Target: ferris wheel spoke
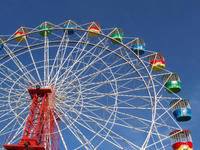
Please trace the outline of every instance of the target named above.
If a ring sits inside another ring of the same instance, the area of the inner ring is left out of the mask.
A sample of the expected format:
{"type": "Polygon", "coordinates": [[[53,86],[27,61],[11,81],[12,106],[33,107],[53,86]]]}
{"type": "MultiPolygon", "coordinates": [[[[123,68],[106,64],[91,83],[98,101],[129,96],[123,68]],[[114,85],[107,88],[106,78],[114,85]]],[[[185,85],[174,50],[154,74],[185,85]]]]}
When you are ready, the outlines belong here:
{"type": "MultiPolygon", "coordinates": [[[[11,102],[9,99],[9,103],[6,103],[8,101],[4,100],[0,102],[2,103],[6,102],[5,103],[5,104],[0,105],[0,108],[3,108],[7,106],[11,108],[11,105],[18,105],[20,104],[22,108],[23,105],[21,104],[25,104],[24,105],[28,103],[29,103],[31,102],[26,100],[28,99],[25,98],[23,99],[13,99],[11,102]],[[21,102],[24,101],[23,103],[21,102]]],[[[4,111],[3,109],[2,111],[4,111]]],[[[15,96],[14,95],[14,97],[15,97],[15,96]]],[[[9,96],[9,98],[10,98],[10,97],[9,96]]],[[[15,106],[15,107],[16,107],[17,106],[15,106]]]]}
{"type": "MultiPolygon", "coordinates": [[[[106,95],[106,93],[101,93],[96,91],[95,89],[96,89],[102,86],[103,85],[98,85],[94,87],[93,87],[90,89],[86,89],[83,91],[81,92],[84,93],[85,93],[93,95],[103,95],[101,94],[106,95]],[[94,90],[92,89],[95,88],[94,90]]],[[[143,87],[141,88],[133,89],[126,91],[121,92],[118,94],[122,94],[122,95],[127,93],[130,92],[139,91],[147,89],[145,88],[147,87],[143,87]]],[[[108,93],[107,95],[114,95],[116,94],[112,94],[108,93]]]]}
{"type": "Polygon", "coordinates": [[[2,102],[8,102],[6,101],[10,100],[10,98],[13,98],[12,102],[16,100],[16,96],[22,97],[21,96],[23,95],[21,93],[17,92],[13,92],[11,96],[8,92],[8,91],[3,90],[0,92],[4,92],[4,94],[1,94],[0,99],[1,97],[0,101],[2,104],[0,106],[3,106],[7,104],[2,102]]]}
{"type": "MultiPolygon", "coordinates": [[[[7,110],[10,110],[6,112],[8,113],[3,113],[1,117],[0,115],[0,118],[5,116],[11,112],[15,111],[20,108],[19,107],[20,106],[10,109],[7,110]]],[[[12,102],[5,105],[2,105],[3,108],[8,107],[10,107],[10,105],[15,104],[19,102],[19,100],[15,100],[17,101],[12,101],[12,102]]],[[[22,108],[23,104],[28,104],[25,102],[23,103],[21,103],[20,107],[21,108],[24,109],[22,108]]],[[[6,110],[5,108],[2,112],[6,111],[6,110]]]]}
{"type": "MultiPolygon", "coordinates": [[[[97,119],[97,118],[100,118],[97,116],[93,118],[92,116],[92,119],[97,119]]],[[[127,128],[130,128],[129,126],[127,126],[125,124],[123,126],[127,128]]],[[[115,125],[120,125],[120,124],[114,123],[115,125]]],[[[144,130],[139,130],[139,131],[145,132],[144,130]]],[[[156,134],[154,133],[154,134],[156,134]]],[[[99,120],[100,121],[100,120],[99,120]]],[[[101,120],[102,121],[102,120],[101,120]]],[[[132,128],[132,127],[131,127],[132,128]]]]}
{"type": "Polygon", "coordinates": [[[5,122],[9,123],[5,125],[3,129],[0,130],[0,135],[6,135],[4,134],[8,133],[8,130],[10,134],[11,132],[10,127],[11,129],[10,125],[11,126],[10,122],[12,122],[12,127],[14,123],[13,123],[16,119],[16,117],[11,117],[6,119],[5,119],[0,122],[3,123],[5,122]]]}
{"type": "Polygon", "coordinates": [[[21,73],[25,75],[26,79],[31,83],[32,81],[36,81],[34,77],[28,72],[27,68],[25,68],[25,66],[23,64],[17,57],[8,47],[9,46],[5,45],[5,49],[8,56],[9,55],[11,59],[13,62],[21,72],[21,73]],[[27,72],[29,74],[24,74],[27,72]]]}
{"type": "Polygon", "coordinates": [[[23,120],[23,122],[20,124],[20,127],[17,126],[17,128],[16,129],[14,129],[14,126],[13,126],[13,129],[11,133],[15,132],[15,134],[13,135],[12,139],[10,139],[9,144],[11,144],[13,142],[14,143],[15,141],[18,141],[20,139],[20,136],[17,137],[17,135],[18,135],[23,132],[25,126],[24,125],[25,125],[25,122],[26,122],[27,118],[23,120]],[[16,130],[16,131],[13,130],[16,130]],[[17,130],[16,129],[17,129],[17,130]]]}
{"type": "MultiPolygon", "coordinates": [[[[117,145],[111,141],[110,141],[106,139],[99,133],[86,126],[85,125],[80,123],[77,121],[75,121],[77,124],[83,127],[93,133],[98,135],[98,136],[112,144],[113,144],[118,147],[121,148],[119,145],[117,145]]],[[[77,149],[81,148],[82,146],[86,146],[85,145],[86,144],[82,143],[83,145],[78,147],[77,149]]],[[[82,142],[82,141],[81,140],[81,142],[82,142]]],[[[88,147],[86,147],[86,148],[87,148],[88,147]]]]}
{"type": "MultiPolygon", "coordinates": [[[[50,33],[54,36],[54,38],[58,39],[62,39],[63,36],[55,32],[50,33]]],[[[64,30],[64,32],[65,32],[65,31],[64,30]]]]}
{"type": "MultiPolygon", "coordinates": [[[[158,92],[157,91],[157,96],[161,93],[162,89],[166,88],[165,87],[165,85],[164,87],[165,83],[163,84],[157,80],[155,78],[154,80],[157,84],[158,82],[158,85],[160,88],[158,92]]],[[[176,95],[176,98],[180,98],[181,100],[181,97],[175,93],[173,93],[175,97],[176,95]]]]}
{"type": "MultiPolygon", "coordinates": [[[[162,142],[161,137],[155,124],[154,123],[154,127],[158,136],[158,138],[163,149],[164,149],[164,146],[162,142]]],[[[151,134],[151,136],[153,140],[153,136],[151,134]]],[[[154,141],[155,143],[155,140],[154,141]]]]}
{"type": "MultiPolygon", "coordinates": [[[[68,150],[67,146],[62,134],[59,126],[56,119],[55,120],[55,116],[53,114],[53,118],[59,133],[59,137],[60,136],[65,149],[66,150],[68,150]]],[[[60,115],[59,117],[61,118],[60,115]]]]}
{"type": "MultiPolygon", "coordinates": [[[[109,96],[113,99],[115,99],[115,97],[111,97],[117,95],[115,93],[114,93],[110,95],[108,94],[103,95],[105,94],[101,95],[103,96],[96,96],[98,97],[95,96],[94,98],[86,97],[88,96],[84,96],[83,95],[84,101],[85,99],[84,104],[88,104],[93,105],[95,103],[99,104],[98,106],[102,105],[99,103],[98,102],[97,100],[100,98],[104,97],[109,96]],[[95,102],[93,103],[91,102],[95,102]]],[[[118,108],[120,108],[120,104],[127,104],[127,107],[131,107],[136,108],[135,106],[128,103],[130,101],[132,101],[132,99],[123,100],[125,99],[122,100],[118,97],[118,104],[118,108]]],[[[112,108],[115,106],[112,105],[110,106],[105,106],[103,107],[108,107],[112,108]]],[[[144,104],[140,106],[146,106],[144,104]]],[[[148,109],[147,107],[144,109],[148,109]]],[[[137,107],[139,108],[138,105],[137,107]]],[[[88,94],[90,94],[89,92],[88,94]]],[[[138,98],[137,96],[136,98],[138,98]]],[[[152,108],[148,108],[150,109],[152,108]]],[[[118,95],[119,96],[121,95],[118,95]]]]}
{"type": "MultiPolygon", "coordinates": [[[[12,123],[16,120],[17,120],[18,117],[19,116],[23,114],[23,113],[26,109],[30,107],[30,105],[29,105],[26,107],[18,114],[19,115],[17,116],[11,117],[11,121],[4,126],[0,131],[1,134],[6,128],[8,128],[9,125],[10,127],[11,123],[12,123]]],[[[2,122],[2,121],[1,120],[1,122],[2,122]]]]}
{"type": "MultiPolygon", "coordinates": [[[[99,62],[99,64],[103,64],[107,67],[103,68],[95,69],[98,71],[91,74],[88,74],[85,76],[79,78],[82,79],[85,77],[88,77],[93,76],[93,75],[102,73],[116,68],[123,67],[123,66],[128,64],[128,62],[125,62],[118,64],[117,65],[118,61],[119,60],[115,60],[112,64],[107,65],[103,59],[111,55],[109,54],[108,54],[100,58],[100,55],[103,54],[103,50],[101,54],[100,52],[98,56],[92,56],[97,58],[90,63],[87,63],[85,67],[80,69],[76,69],[78,70],[73,73],[76,74],[83,74],[80,72],[84,72],[85,68],[87,68],[99,62]]],[[[82,63],[85,63],[83,62],[79,61],[82,63]]]]}
{"type": "Polygon", "coordinates": [[[155,145],[160,143],[162,141],[169,139],[170,137],[169,136],[164,138],[160,141],[157,141],[153,143],[146,146],[146,148],[150,148],[155,145]]]}
{"type": "MultiPolygon", "coordinates": [[[[106,93],[92,92],[93,93],[87,92],[86,95],[91,95],[88,97],[89,96],[85,96],[85,100],[86,99],[90,100],[88,101],[92,100],[90,101],[95,101],[95,99],[99,99],[105,97],[112,97],[116,95],[115,93],[110,93],[112,92],[106,93]]],[[[146,100],[150,98],[149,96],[141,95],[133,94],[135,95],[125,94],[118,94],[119,97],[127,97],[127,99],[132,99],[130,100],[138,98],[148,101],[146,100]]],[[[70,91],[71,95],[66,97],[68,97],[68,101],[71,97],[73,100],[73,96],[74,96],[78,94],[77,92],[70,91]]],[[[61,101],[66,100],[65,97],[61,96],[59,96],[58,99],[63,100],[61,101]]],[[[122,102],[125,100],[121,100],[122,102]]],[[[85,94],[83,93],[82,93],[83,95],[85,94]]],[[[66,92],[65,94],[67,94],[66,92]]]]}
{"type": "MultiPolygon", "coordinates": [[[[8,92],[12,88],[10,85],[6,84],[8,87],[5,88],[0,88],[0,90],[5,91],[5,92],[7,91],[8,92]]],[[[19,94],[19,93],[24,92],[24,89],[19,89],[19,88],[18,89],[17,88],[15,88],[15,91],[14,94],[19,94]]],[[[22,87],[22,85],[20,85],[20,88],[22,87]]],[[[13,79],[13,82],[15,83],[13,79]]],[[[6,80],[9,81],[9,80],[6,80]]],[[[17,86],[19,86],[17,85],[17,86]]],[[[17,84],[17,83],[16,84],[17,84]]]]}
{"type": "MultiPolygon", "coordinates": [[[[133,129],[134,128],[134,130],[141,131],[139,132],[144,132],[148,133],[148,131],[143,130],[139,128],[136,128],[127,123],[127,122],[123,120],[123,118],[116,117],[116,120],[119,120],[123,123],[111,122],[112,123],[117,126],[121,126],[121,127],[133,129]]],[[[106,122],[106,120],[99,118],[98,119],[99,116],[94,117],[90,116],[91,117],[93,117],[91,118],[99,121],[103,121],[106,122]]],[[[161,135],[158,133],[151,133],[155,135],[161,135]]],[[[125,119],[127,119],[126,117],[125,119]]]]}
{"type": "MultiPolygon", "coordinates": [[[[11,117],[9,117],[7,116],[9,115],[5,116],[1,115],[1,119],[2,117],[1,123],[4,124],[9,121],[11,121],[12,118],[16,117],[15,119],[16,123],[18,123],[19,126],[22,122],[19,120],[23,120],[24,122],[24,120],[23,116],[25,115],[27,115],[28,112],[23,112],[22,114],[18,115],[19,114],[15,114],[11,117]],[[5,118],[6,117],[8,118],[5,119],[3,119],[2,116],[5,118]],[[24,115],[22,116],[19,115],[24,115]],[[13,117],[13,116],[14,116],[15,117],[13,117]]],[[[13,125],[13,124],[12,123],[12,125],[13,125]]],[[[2,132],[3,132],[3,131],[2,130],[2,132]]]]}
{"type": "Polygon", "coordinates": [[[171,115],[169,112],[170,110],[170,108],[166,109],[160,101],[157,102],[162,106],[160,107],[164,108],[165,112],[164,112],[157,117],[155,121],[157,121],[166,114],[168,114],[168,115],[173,121],[176,125],[177,127],[181,129],[180,125],[179,125],[171,115]]]}
{"type": "MultiPolygon", "coordinates": [[[[131,145],[135,147],[139,148],[139,147],[130,141],[129,141],[123,137],[111,130],[105,126],[104,126],[100,124],[95,120],[90,117],[86,116],[88,115],[82,114],[83,115],[89,119],[94,122],[108,132],[110,132],[115,135],[119,137],[120,139],[125,140],[131,145]]],[[[109,139],[104,138],[104,140],[108,141],[113,144],[115,144],[113,142],[108,140],[109,139]]],[[[120,148],[122,148],[121,145],[120,148]]]]}
{"type": "MultiPolygon", "coordinates": [[[[0,116],[0,118],[2,118],[2,120],[0,122],[3,122],[7,120],[10,120],[10,118],[13,118],[13,116],[9,118],[9,117],[7,117],[5,118],[5,116],[9,116],[8,114],[10,114],[11,115],[13,113],[13,110],[11,110],[3,114],[3,115],[0,116]]],[[[14,108],[17,109],[17,108],[14,108]]],[[[14,117],[15,117],[15,116],[14,117]]]]}
{"type": "MultiPolygon", "coordinates": [[[[44,38],[44,86],[48,86],[47,85],[49,82],[49,41],[47,35],[45,35],[44,38]]],[[[44,33],[47,34],[47,32],[44,33]]]]}
{"type": "MultiPolygon", "coordinates": [[[[78,122],[76,122],[76,123],[85,128],[89,130],[95,134],[99,137],[103,139],[103,141],[106,141],[112,144],[113,145],[114,145],[119,148],[122,149],[122,147],[117,141],[112,138],[111,139],[113,140],[110,140],[104,137],[104,135],[94,131],[95,130],[91,130],[83,124],[81,124],[78,122]]],[[[108,136],[109,136],[109,135],[108,134],[108,136]]],[[[81,147],[81,146],[80,145],[80,147],[81,147]]]]}
{"type": "MultiPolygon", "coordinates": [[[[77,77],[80,77],[78,76],[82,75],[83,71],[84,73],[86,69],[87,70],[88,67],[92,65],[90,64],[88,64],[82,68],[78,70],[78,72],[76,71],[70,76],[67,78],[73,77],[71,76],[76,75],[74,74],[79,72],[79,74],[77,77]],[[80,73],[80,71],[81,71],[81,72],[80,73]]],[[[93,63],[95,63],[95,60],[93,60],[93,63]]],[[[107,69],[110,70],[110,68],[107,69]]],[[[92,75],[95,75],[96,73],[94,74],[92,75]]],[[[97,73],[97,75],[98,73],[97,71],[97,73]]],[[[98,61],[98,60],[97,59],[97,61],[98,61]]],[[[81,77],[81,79],[82,79],[82,78],[81,77]]],[[[73,81],[72,80],[72,82],[73,82],[73,81]]]]}
{"type": "Polygon", "coordinates": [[[30,46],[27,39],[25,39],[26,45],[31,58],[33,64],[38,78],[41,84],[42,81],[37,67],[32,53],[30,46]]]}
{"type": "Polygon", "coordinates": [[[0,133],[0,135],[5,137],[5,138],[8,138],[9,136],[10,135],[14,132],[18,131],[17,130],[17,129],[12,130],[12,131],[8,129],[6,132],[2,133],[0,133]],[[6,137],[4,136],[8,136],[6,137]]]}
{"type": "MultiPolygon", "coordinates": [[[[133,116],[130,117],[133,118],[133,116]]],[[[104,107],[103,109],[105,109],[104,107]]],[[[149,120],[148,122],[150,122],[149,120]]],[[[86,106],[86,108],[87,108],[87,107],[86,106]]],[[[108,106],[108,108],[109,108],[109,107],[108,106]]],[[[118,112],[119,112],[119,111],[118,110],[118,112]]],[[[127,115],[127,114],[126,113],[126,115],[127,115]]],[[[134,117],[135,117],[135,116],[134,115],[134,117]]],[[[138,118],[137,117],[137,119],[138,119],[138,118]]]]}
{"type": "MultiPolygon", "coordinates": [[[[13,101],[8,103],[6,100],[3,100],[0,102],[4,104],[1,104],[0,107],[2,107],[3,108],[12,104],[15,104],[20,101],[16,100],[14,101],[13,99],[13,101]],[[4,103],[4,102],[5,102],[6,103],[4,103]]],[[[4,111],[3,109],[2,111],[4,111]]]]}
{"type": "MultiPolygon", "coordinates": [[[[141,78],[139,77],[133,77],[129,78],[131,77],[127,78],[123,78],[129,75],[135,73],[133,72],[129,72],[127,73],[122,75],[118,77],[116,77],[116,80],[112,79],[111,81],[110,79],[107,81],[100,81],[103,82],[107,82],[112,81],[110,82],[119,81],[123,81],[127,80],[128,81],[133,80],[137,80],[141,78]]],[[[104,70],[96,70],[98,71],[91,74],[86,75],[78,79],[83,80],[85,78],[91,77],[96,75],[103,74],[105,72],[115,68],[115,66],[112,67],[103,69],[104,70]]],[[[89,84],[90,86],[90,81],[89,83],[86,81],[82,82],[86,85],[88,85],[89,84]]],[[[99,82],[94,82],[97,83],[99,82]]]]}
{"type": "MultiPolygon", "coordinates": [[[[115,107],[111,106],[101,106],[89,103],[85,102],[84,101],[84,106],[85,108],[89,108],[104,109],[112,109],[115,107]]],[[[117,106],[118,109],[125,110],[129,109],[132,110],[140,110],[141,109],[142,110],[147,109],[151,110],[153,108],[143,107],[135,107],[137,106],[133,107],[135,106],[130,107],[132,106],[128,107],[123,107],[117,106]]],[[[74,107],[82,107],[79,105],[74,105],[74,107]]],[[[159,108],[162,109],[164,108],[159,108]]]]}
{"type": "MultiPolygon", "coordinates": [[[[107,54],[101,58],[100,58],[96,56],[95,58],[92,62],[91,61],[89,65],[88,63],[88,65],[84,67],[84,70],[88,68],[91,64],[95,63],[95,62],[97,58],[97,61],[104,59],[102,58],[112,54],[109,53],[107,54]]],[[[81,58],[77,60],[76,58],[76,62],[80,62],[78,61],[85,57],[85,55],[89,53],[92,49],[88,50],[82,57],[79,57],[81,58]]],[[[75,63],[69,68],[73,68],[73,66],[77,63],[75,63]]],[[[101,54],[102,53],[104,52],[102,52],[98,54],[99,57],[101,54]]],[[[70,70],[68,70],[65,72],[70,72],[70,70]]],[[[78,74],[81,75],[81,74],[82,73],[78,74]]],[[[64,72],[63,74],[65,74],[64,72]]],[[[83,52],[83,49],[82,50],[83,52]]]]}
{"type": "MultiPolygon", "coordinates": [[[[103,86],[100,84],[98,85],[97,83],[97,85],[92,87],[93,88],[87,89],[87,91],[88,91],[92,89],[93,89],[94,92],[96,88],[97,90],[97,88],[103,86]]],[[[95,77],[91,79],[92,80],[94,80],[95,77]]],[[[84,91],[81,92],[86,92],[86,90],[84,91]]],[[[84,85],[80,85],[83,86],[84,88],[84,85]]],[[[90,82],[92,82],[91,80],[90,82]]],[[[88,80],[88,82],[89,82],[89,81],[88,80]]],[[[116,81],[115,80],[115,82],[116,82],[116,81]]],[[[69,88],[70,88],[70,87],[69,86],[69,88]]],[[[64,90],[64,89],[63,88],[63,90],[64,90]]]]}
{"type": "MultiPolygon", "coordinates": [[[[139,77],[125,79],[121,78],[123,79],[118,79],[122,77],[117,77],[119,78],[115,80],[115,79],[104,81],[96,82],[92,83],[94,82],[84,81],[82,84],[82,85],[87,86],[93,85],[94,83],[94,85],[97,84],[97,85],[100,84],[104,84],[117,81],[119,82],[120,81],[126,81],[127,80],[128,81],[136,79],[136,80],[141,78],[139,77]],[[87,84],[84,84],[85,83],[87,84]]],[[[71,86],[73,87],[69,87],[72,88],[76,88],[76,86],[71,86]]],[[[91,74],[95,77],[94,75],[97,73],[93,73],[95,74],[91,74]]],[[[66,89],[64,87],[64,85],[62,89],[66,89]]],[[[87,77],[91,76],[89,75],[87,76],[85,77],[87,77]]],[[[80,79],[81,81],[81,78],[80,79]]]]}
{"type": "MultiPolygon", "coordinates": [[[[88,138],[78,129],[79,128],[75,126],[77,125],[73,124],[72,123],[74,131],[78,134],[80,134],[83,139],[85,140],[84,144],[79,147],[75,148],[78,149],[82,147],[86,147],[88,145],[90,149],[94,149],[94,147],[89,140],[90,139],[86,139],[88,138]]],[[[83,141],[83,140],[82,139],[82,141],[83,141]]]]}
{"type": "MultiPolygon", "coordinates": [[[[153,141],[154,143],[155,141],[155,140],[153,136],[151,134],[151,137],[153,141]]],[[[159,149],[157,145],[155,145],[156,149],[159,149]]],[[[162,146],[162,148],[163,148],[163,147],[162,146]]]]}
{"type": "Polygon", "coordinates": [[[32,36],[28,36],[30,37],[28,38],[34,42],[30,44],[33,44],[37,42],[44,42],[44,40],[37,37],[32,36]]]}
{"type": "MultiPolygon", "coordinates": [[[[86,35],[86,33],[85,33],[76,44],[71,51],[70,54],[69,54],[64,62],[61,63],[63,64],[60,64],[59,68],[55,75],[56,79],[55,77],[55,84],[58,80],[58,77],[63,66],[66,62],[67,62],[69,66],[69,58],[72,57],[73,52],[74,52],[81,43],[81,42],[84,38],[86,35]]],[[[66,72],[62,73],[64,74],[68,73],[66,72]]],[[[51,79],[54,80],[54,78],[51,79]]]]}
{"type": "MultiPolygon", "coordinates": [[[[66,51],[68,46],[68,42],[65,41],[68,41],[68,38],[65,33],[64,33],[62,37],[62,39],[58,48],[56,55],[54,59],[53,64],[51,67],[50,76],[52,78],[50,78],[52,81],[53,72],[55,68],[56,64],[58,67],[58,65],[62,65],[62,63],[66,54],[66,51]]],[[[56,73],[59,69],[59,66],[58,68],[57,66],[55,71],[56,73]]]]}
{"type": "MultiPolygon", "coordinates": [[[[89,143],[89,147],[92,148],[93,148],[93,147],[86,137],[84,135],[81,131],[80,133],[80,129],[79,131],[78,128],[73,124],[69,124],[71,125],[69,126],[67,125],[69,130],[75,135],[73,136],[76,136],[79,141],[82,145],[84,147],[87,149],[88,148],[85,143],[84,140],[87,142],[88,145],[89,143]],[[81,139],[82,136],[83,139],[81,139]],[[78,135],[79,133],[80,135],[78,135]],[[79,136],[81,135],[81,137],[79,136]]],[[[64,116],[67,120],[69,123],[71,122],[67,115],[65,113],[64,116]]],[[[58,110],[62,111],[62,108],[61,108],[58,110]]],[[[61,115],[60,117],[62,118],[61,115]]]]}
{"type": "MultiPolygon", "coordinates": [[[[3,83],[9,85],[7,86],[11,86],[4,81],[8,81],[12,83],[16,82],[17,79],[22,78],[23,80],[23,81],[27,82],[26,79],[23,78],[13,70],[12,70],[8,68],[3,65],[2,65],[8,72],[7,73],[2,69],[1,73],[2,77],[1,76],[2,79],[0,83],[1,85],[3,83]],[[15,76],[16,75],[18,76],[15,76]]],[[[20,81],[19,80],[16,84],[22,87],[25,87],[26,85],[20,81]]]]}
{"type": "MultiPolygon", "coordinates": [[[[8,91],[10,91],[10,89],[8,88],[1,88],[0,91],[3,93],[1,94],[0,95],[1,95],[0,98],[8,98],[10,95],[8,95],[8,91]]],[[[15,96],[20,96],[21,95],[20,91],[15,90],[17,91],[15,92],[11,93],[17,95],[15,96]]],[[[2,99],[0,99],[1,102],[2,99]]],[[[8,87],[9,87],[9,86],[8,85],[8,87]]],[[[11,87],[10,86],[10,88],[11,88],[11,87]]]]}
{"type": "MultiPolygon", "coordinates": [[[[60,81],[59,84],[62,85],[67,77],[70,71],[72,71],[74,65],[78,64],[79,62],[79,60],[77,59],[75,59],[72,66],[70,66],[68,70],[67,68],[66,70],[59,78],[60,81]]],[[[81,53],[82,53],[87,45],[84,45],[84,47],[82,49],[81,53]]],[[[79,56],[78,55],[78,57],[79,57],[79,56]]],[[[68,62],[69,64],[69,61],[68,62]]],[[[67,65],[68,67],[68,64],[67,65]]],[[[69,78],[69,77],[68,76],[68,78],[69,78]]]]}
{"type": "MultiPolygon", "coordinates": [[[[89,103],[84,102],[85,106],[86,107],[87,107],[86,103],[87,105],[88,103],[91,108],[91,105],[93,106],[97,108],[100,107],[105,108],[105,106],[100,106],[102,104],[99,104],[95,106],[93,105],[95,104],[92,105],[91,103],[90,105],[90,103],[94,101],[96,103],[97,103],[96,99],[92,99],[89,101],[87,102],[91,102],[89,103]]],[[[120,100],[120,98],[118,104],[123,103],[121,104],[126,104],[126,101],[124,100],[120,100]]],[[[143,107],[137,107],[137,108],[138,109],[153,109],[150,107],[151,108],[145,107],[141,108],[143,107]]],[[[127,105],[127,109],[128,107],[135,108],[136,108],[136,107],[135,107],[132,105],[127,105]]],[[[113,108],[113,106],[106,106],[108,108],[113,108]]],[[[106,96],[107,95],[103,95],[102,97],[106,96]]],[[[86,99],[87,98],[88,100],[87,96],[86,98],[83,99],[86,99]]],[[[119,105],[118,108],[120,108],[119,105]]],[[[128,99],[127,102],[129,101],[128,99]]],[[[88,94],[90,94],[89,92],[88,94]]]]}

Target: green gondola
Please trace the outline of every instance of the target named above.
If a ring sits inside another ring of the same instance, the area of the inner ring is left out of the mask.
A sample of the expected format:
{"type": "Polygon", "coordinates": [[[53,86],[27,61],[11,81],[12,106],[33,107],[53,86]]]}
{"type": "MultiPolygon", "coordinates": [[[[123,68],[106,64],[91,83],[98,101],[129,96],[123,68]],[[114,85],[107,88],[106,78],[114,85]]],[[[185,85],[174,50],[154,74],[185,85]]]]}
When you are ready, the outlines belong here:
{"type": "Polygon", "coordinates": [[[43,36],[47,36],[51,34],[51,30],[48,30],[54,27],[53,26],[50,22],[45,22],[41,24],[40,27],[40,35],[43,36]]]}
{"type": "Polygon", "coordinates": [[[165,87],[169,94],[170,93],[179,93],[177,92],[181,91],[181,85],[179,75],[175,73],[168,73],[170,74],[165,74],[163,77],[163,82],[165,83],[165,87]]]}
{"type": "Polygon", "coordinates": [[[122,42],[124,37],[123,31],[119,28],[115,28],[111,30],[111,35],[110,35],[112,39],[111,42],[114,44],[118,44],[122,42]]]}

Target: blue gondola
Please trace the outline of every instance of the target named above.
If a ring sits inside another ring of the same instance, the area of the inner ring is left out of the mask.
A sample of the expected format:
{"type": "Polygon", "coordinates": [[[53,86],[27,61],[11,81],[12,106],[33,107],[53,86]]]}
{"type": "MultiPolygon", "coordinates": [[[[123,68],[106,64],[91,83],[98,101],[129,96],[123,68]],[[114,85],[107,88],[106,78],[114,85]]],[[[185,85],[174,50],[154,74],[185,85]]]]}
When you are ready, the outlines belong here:
{"type": "Polygon", "coordinates": [[[131,44],[131,48],[137,55],[141,55],[144,54],[144,51],[146,48],[144,40],[137,38],[133,40],[130,44],[131,44]]]}
{"type": "Polygon", "coordinates": [[[188,100],[175,100],[171,102],[170,105],[171,106],[173,110],[173,114],[177,121],[183,122],[181,121],[186,121],[190,120],[192,116],[191,113],[191,108],[188,100]]]}
{"type": "Polygon", "coordinates": [[[73,21],[69,20],[64,23],[64,27],[66,28],[66,32],[70,35],[74,34],[75,30],[73,30],[77,28],[77,24],[73,21]]]}

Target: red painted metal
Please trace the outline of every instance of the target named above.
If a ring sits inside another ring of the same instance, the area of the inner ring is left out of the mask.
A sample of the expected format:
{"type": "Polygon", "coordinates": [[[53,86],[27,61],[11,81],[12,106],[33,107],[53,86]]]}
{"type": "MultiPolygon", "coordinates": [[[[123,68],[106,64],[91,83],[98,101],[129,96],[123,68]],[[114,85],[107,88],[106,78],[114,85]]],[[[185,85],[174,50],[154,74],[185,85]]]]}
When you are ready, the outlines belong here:
{"type": "MultiPolygon", "coordinates": [[[[52,136],[52,150],[59,150],[59,147],[60,143],[59,145],[60,141],[60,137],[58,131],[58,129],[54,121],[54,127],[53,132],[54,130],[54,136],[52,136]]],[[[61,119],[58,117],[57,116],[56,121],[59,128],[60,128],[61,119]]]]}
{"type": "Polygon", "coordinates": [[[55,95],[54,91],[50,88],[45,88],[37,89],[31,88],[29,89],[28,90],[30,95],[32,99],[32,103],[27,120],[22,138],[18,144],[14,145],[5,144],[3,145],[6,150],[25,150],[29,149],[34,150],[46,150],[50,149],[54,150],[58,150],[60,148],[56,149],[54,147],[54,143],[57,142],[54,134],[50,134],[55,132],[56,126],[54,120],[55,115],[54,112],[54,107],[55,95]]]}

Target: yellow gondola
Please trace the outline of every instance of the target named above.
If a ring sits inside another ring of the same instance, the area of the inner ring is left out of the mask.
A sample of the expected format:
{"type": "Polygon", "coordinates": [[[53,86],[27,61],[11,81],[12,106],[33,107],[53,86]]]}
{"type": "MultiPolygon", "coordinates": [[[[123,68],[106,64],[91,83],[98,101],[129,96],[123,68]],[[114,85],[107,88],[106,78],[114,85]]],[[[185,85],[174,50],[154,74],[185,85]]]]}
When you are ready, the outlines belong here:
{"type": "Polygon", "coordinates": [[[14,35],[15,39],[17,42],[21,42],[25,41],[28,36],[27,34],[30,30],[28,28],[24,27],[19,27],[14,35]]]}
{"type": "Polygon", "coordinates": [[[149,58],[150,65],[153,71],[163,71],[165,67],[165,62],[163,54],[159,53],[154,53],[150,55],[149,58]]]}
{"type": "Polygon", "coordinates": [[[92,22],[88,24],[88,30],[92,32],[90,32],[87,34],[91,37],[98,37],[98,35],[101,31],[100,26],[100,24],[96,22],[92,22]]]}
{"type": "Polygon", "coordinates": [[[172,144],[173,150],[193,150],[193,144],[191,138],[190,131],[188,130],[176,130],[170,133],[170,137],[172,141],[172,144]]]}

